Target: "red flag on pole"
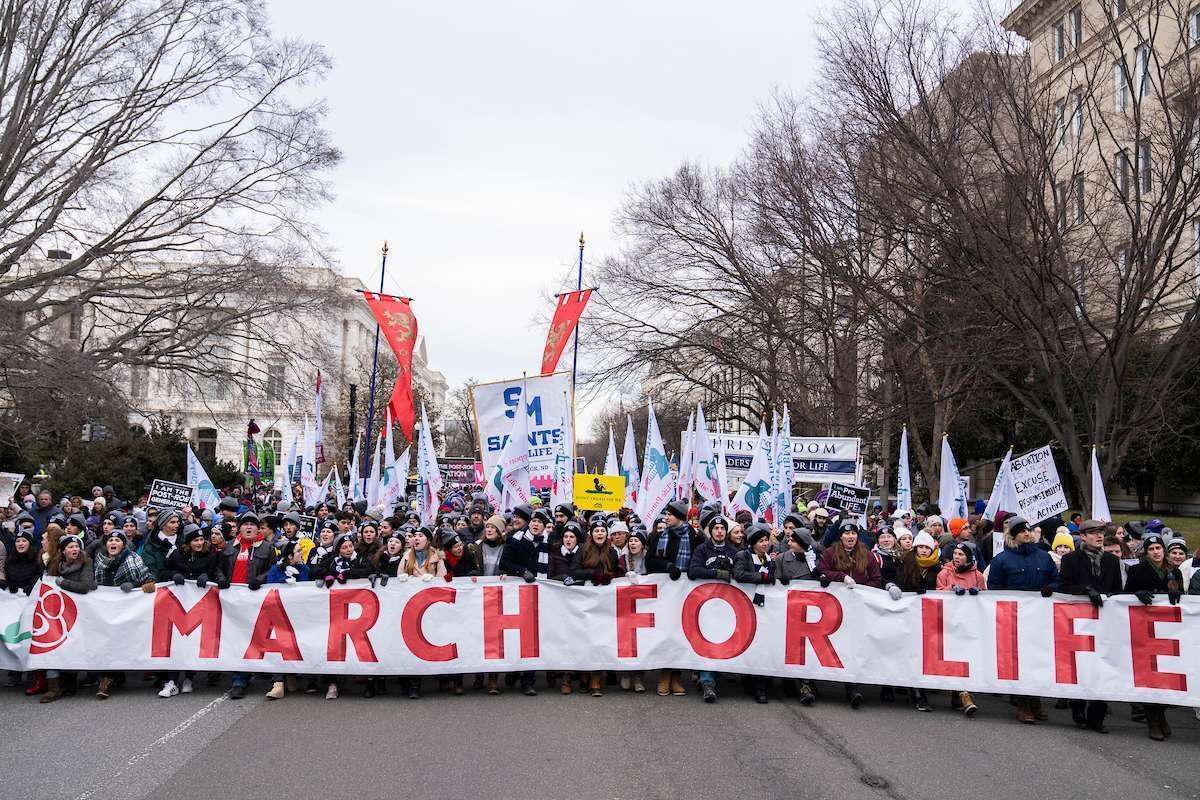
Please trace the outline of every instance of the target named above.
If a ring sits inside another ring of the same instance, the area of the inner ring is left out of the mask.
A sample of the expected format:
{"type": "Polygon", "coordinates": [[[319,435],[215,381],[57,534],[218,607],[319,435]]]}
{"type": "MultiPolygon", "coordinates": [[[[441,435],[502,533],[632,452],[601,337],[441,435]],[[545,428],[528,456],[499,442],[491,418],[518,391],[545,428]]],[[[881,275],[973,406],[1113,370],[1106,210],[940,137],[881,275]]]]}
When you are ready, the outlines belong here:
{"type": "Polygon", "coordinates": [[[397,382],[389,402],[392,418],[401,428],[408,440],[412,443],[415,418],[415,413],[412,389],[412,355],[417,337],[417,322],[410,308],[410,299],[364,292],[364,298],[376,319],[381,331],[396,357],[398,364],[397,382]]]}
{"type": "Polygon", "coordinates": [[[558,296],[558,304],[548,334],[543,355],[541,375],[549,375],[555,371],[560,357],[576,326],[593,290],[589,289],[565,293],[558,296]]]}

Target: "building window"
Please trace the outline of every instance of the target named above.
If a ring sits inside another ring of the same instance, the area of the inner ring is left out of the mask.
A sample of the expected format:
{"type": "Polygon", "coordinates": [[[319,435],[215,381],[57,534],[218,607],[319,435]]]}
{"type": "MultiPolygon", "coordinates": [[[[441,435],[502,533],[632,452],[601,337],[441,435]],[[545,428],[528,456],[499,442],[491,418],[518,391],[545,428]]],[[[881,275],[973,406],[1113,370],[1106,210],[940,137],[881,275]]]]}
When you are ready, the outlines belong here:
{"type": "Polygon", "coordinates": [[[1114,64],[1114,107],[1116,111],[1121,112],[1127,111],[1129,106],[1129,86],[1123,60],[1117,60],[1114,64]]]}
{"type": "Polygon", "coordinates": [[[1057,226],[1060,231],[1064,230],[1066,226],[1067,212],[1067,184],[1060,182],[1055,184],[1054,195],[1055,193],[1055,217],[1057,226]]]}
{"type": "Polygon", "coordinates": [[[1061,145],[1065,143],[1067,129],[1066,120],[1066,100],[1060,100],[1055,102],[1055,126],[1057,143],[1061,145]]]}
{"type": "Polygon", "coordinates": [[[285,388],[284,377],[284,364],[271,363],[267,365],[266,399],[278,401],[284,399],[285,388]]]}
{"type": "Polygon", "coordinates": [[[1073,204],[1075,221],[1078,224],[1084,222],[1085,218],[1084,191],[1084,175],[1078,172],[1072,179],[1073,204]]]}
{"type": "Polygon", "coordinates": [[[73,341],[79,341],[82,337],[82,312],[78,309],[72,309],[68,315],[68,338],[73,341]]]}
{"type": "Polygon", "coordinates": [[[1126,11],[1127,5],[1126,0],[1113,0],[1112,7],[1114,17],[1122,14],[1126,11]]]}
{"type": "Polygon", "coordinates": [[[1138,143],[1137,149],[1139,180],[1141,192],[1146,193],[1150,192],[1152,188],[1152,157],[1150,143],[1149,139],[1141,139],[1138,143]]]}
{"type": "Polygon", "coordinates": [[[1081,6],[1077,5],[1070,10],[1068,16],[1070,23],[1070,29],[1072,46],[1076,51],[1081,47],[1083,38],[1082,26],[1083,20],[1081,6]]]}
{"type": "Polygon", "coordinates": [[[271,458],[273,464],[279,464],[283,454],[282,434],[277,430],[273,428],[266,431],[262,436],[262,440],[265,451],[269,451],[271,458]]]}
{"type": "Polygon", "coordinates": [[[141,366],[132,366],[130,369],[130,394],[133,399],[143,399],[147,397],[149,379],[148,368],[141,366]]]}
{"type": "Polygon", "coordinates": [[[217,430],[210,428],[201,428],[196,430],[196,455],[201,461],[211,463],[216,460],[217,440],[217,430]]]}
{"type": "Polygon", "coordinates": [[[1083,130],[1083,99],[1081,91],[1077,90],[1072,93],[1072,107],[1071,126],[1072,134],[1077,144],[1081,141],[1083,130]]]}
{"type": "Polygon", "coordinates": [[[1123,281],[1127,276],[1130,264],[1130,253],[1128,245],[1120,247],[1117,254],[1117,262],[1119,270],[1119,276],[1123,281]]]}
{"type": "Polygon", "coordinates": [[[1135,76],[1134,83],[1139,101],[1151,95],[1150,71],[1149,67],[1150,53],[1149,43],[1142,43],[1135,51],[1135,76]]]}
{"type": "Polygon", "coordinates": [[[1193,232],[1193,246],[1194,248],[1193,257],[1195,276],[1198,289],[1200,289],[1200,217],[1193,220],[1192,224],[1193,232]]]}
{"type": "Polygon", "coordinates": [[[1127,150],[1120,150],[1114,156],[1113,171],[1118,193],[1122,200],[1128,196],[1130,185],[1130,178],[1131,166],[1127,150]]]}
{"type": "Polygon", "coordinates": [[[1188,13],[1188,43],[1189,47],[1200,44],[1200,6],[1195,6],[1190,9],[1188,13]]]}
{"type": "Polygon", "coordinates": [[[1060,19],[1052,28],[1054,61],[1057,63],[1066,57],[1066,30],[1064,20],[1060,19]]]}

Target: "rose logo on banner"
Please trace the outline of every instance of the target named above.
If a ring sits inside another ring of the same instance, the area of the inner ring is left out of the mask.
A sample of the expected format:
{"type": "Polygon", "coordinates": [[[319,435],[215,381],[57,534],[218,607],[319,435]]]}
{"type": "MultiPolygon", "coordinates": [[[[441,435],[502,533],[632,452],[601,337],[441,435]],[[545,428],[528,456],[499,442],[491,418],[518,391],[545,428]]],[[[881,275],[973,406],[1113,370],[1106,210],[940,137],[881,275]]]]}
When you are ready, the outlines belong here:
{"type": "Polygon", "coordinates": [[[42,584],[40,588],[38,601],[33,613],[33,632],[29,652],[35,654],[50,652],[64,643],[77,618],[77,608],[74,600],[58,589],[42,584]]]}

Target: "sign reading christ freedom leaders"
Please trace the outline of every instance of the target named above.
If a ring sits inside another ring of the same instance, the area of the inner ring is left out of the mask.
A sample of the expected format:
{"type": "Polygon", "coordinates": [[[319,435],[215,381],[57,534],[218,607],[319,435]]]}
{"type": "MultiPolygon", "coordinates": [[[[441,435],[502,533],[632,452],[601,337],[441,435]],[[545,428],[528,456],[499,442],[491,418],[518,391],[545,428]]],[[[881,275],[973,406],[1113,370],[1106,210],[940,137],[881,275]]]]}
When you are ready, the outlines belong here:
{"type": "MultiPolygon", "coordinates": [[[[793,435],[790,439],[791,451],[795,473],[794,482],[801,483],[827,484],[834,481],[852,485],[857,483],[857,470],[861,440],[857,438],[807,437],[793,435]]],[[[726,467],[731,483],[735,484],[745,477],[748,472],[758,439],[757,435],[750,436],[710,433],[713,452],[717,454],[723,441],[726,454],[726,467]]],[[[686,449],[681,445],[680,453],[686,449]]]]}

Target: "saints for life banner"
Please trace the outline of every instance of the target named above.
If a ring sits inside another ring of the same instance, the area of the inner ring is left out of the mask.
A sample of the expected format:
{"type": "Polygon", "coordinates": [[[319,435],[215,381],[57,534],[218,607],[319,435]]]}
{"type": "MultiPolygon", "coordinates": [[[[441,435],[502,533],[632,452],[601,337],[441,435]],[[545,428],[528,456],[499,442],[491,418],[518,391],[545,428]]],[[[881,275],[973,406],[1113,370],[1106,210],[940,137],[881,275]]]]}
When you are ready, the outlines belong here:
{"type": "MultiPolygon", "coordinates": [[[[789,439],[794,468],[794,482],[825,484],[834,481],[852,485],[858,483],[858,468],[861,442],[858,438],[804,437],[792,435],[789,439]]],[[[740,481],[748,472],[758,439],[757,435],[746,436],[722,433],[710,433],[713,453],[720,452],[720,445],[724,442],[727,474],[732,481],[740,481]]]]}
{"type": "Polygon", "coordinates": [[[201,670],[326,674],[419,675],[532,670],[646,670],[670,668],[1039,696],[1200,705],[1200,600],[1186,596],[1179,605],[1143,605],[1131,596],[1112,596],[1098,609],[1079,597],[998,591],[958,597],[949,591],[905,595],[896,602],[879,589],[794,581],[785,587],[677,580],[655,575],[598,586],[496,579],[396,580],[373,590],[365,580],[327,590],[310,584],[268,584],[260,589],[160,585],[152,595],[106,587],[79,596],[40,582],[31,597],[0,592],[0,669],[201,670]],[[751,602],[756,589],[766,597],[762,608],[751,602]]]}
{"type": "Polygon", "coordinates": [[[1032,524],[1068,511],[1068,504],[1049,444],[1048,445],[1030,453],[1011,459],[1010,474],[1012,487],[1021,515],[1032,524]]]}
{"type": "Polygon", "coordinates": [[[571,396],[570,373],[561,372],[546,376],[520,378],[472,386],[471,393],[484,475],[491,475],[513,424],[513,414],[521,403],[528,415],[529,447],[529,468],[533,489],[551,488],[556,451],[555,444],[560,438],[565,438],[573,458],[574,450],[573,420],[574,412],[571,396]]]}

